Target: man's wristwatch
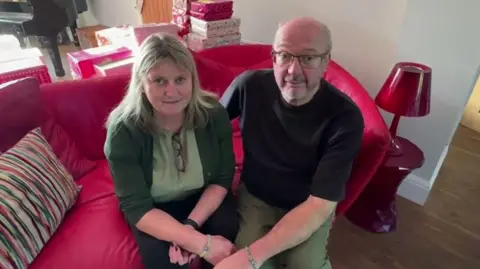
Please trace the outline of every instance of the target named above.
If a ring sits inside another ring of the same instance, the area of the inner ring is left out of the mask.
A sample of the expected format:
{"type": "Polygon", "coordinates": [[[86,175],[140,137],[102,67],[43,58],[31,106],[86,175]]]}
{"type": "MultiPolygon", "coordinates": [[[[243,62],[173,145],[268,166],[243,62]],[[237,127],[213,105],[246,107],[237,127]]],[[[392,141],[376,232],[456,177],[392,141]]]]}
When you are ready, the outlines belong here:
{"type": "Polygon", "coordinates": [[[192,226],[195,230],[199,230],[200,226],[199,228],[198,222],[197,224],[194,220],[187,218],[187,219],[183,221],[184,226],[185,225],[189,225],[192,226]]]}

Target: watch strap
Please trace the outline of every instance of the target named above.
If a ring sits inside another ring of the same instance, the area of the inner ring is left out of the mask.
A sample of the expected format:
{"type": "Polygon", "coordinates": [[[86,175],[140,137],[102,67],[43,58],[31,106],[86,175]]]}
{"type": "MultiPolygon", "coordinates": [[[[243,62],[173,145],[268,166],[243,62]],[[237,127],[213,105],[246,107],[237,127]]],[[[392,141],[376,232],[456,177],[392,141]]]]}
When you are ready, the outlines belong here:
{"type": "Polygon", "coordinates": [[[183,221],[184,226],[185,225],[189,225],[192,226],[195,230],[199,230],[200,229],[200,225],[199,227],[198,223],[191,219],[187,218],[187,219],[183,221]]]}

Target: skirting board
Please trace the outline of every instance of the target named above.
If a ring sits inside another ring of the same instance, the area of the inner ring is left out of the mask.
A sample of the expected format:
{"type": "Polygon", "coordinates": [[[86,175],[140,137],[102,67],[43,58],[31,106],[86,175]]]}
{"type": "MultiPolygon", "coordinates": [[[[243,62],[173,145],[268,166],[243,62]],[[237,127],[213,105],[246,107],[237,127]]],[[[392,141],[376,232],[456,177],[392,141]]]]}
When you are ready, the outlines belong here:
{"type": "Polygon", "coordinates": [[[422,206],[424,205],[428,197],[431,187],[429,183],[424,179],[413,174],[410,174],[402,183],[399,187],[397,193],[399,195],[422,206]]]}

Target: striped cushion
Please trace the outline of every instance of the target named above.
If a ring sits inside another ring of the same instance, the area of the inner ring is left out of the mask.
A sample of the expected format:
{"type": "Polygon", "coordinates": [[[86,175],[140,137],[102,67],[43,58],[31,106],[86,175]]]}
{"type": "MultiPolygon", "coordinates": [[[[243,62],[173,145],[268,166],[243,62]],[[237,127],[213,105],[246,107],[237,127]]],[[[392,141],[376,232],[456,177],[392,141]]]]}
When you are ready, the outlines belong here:
{"type": "Polygon", "coordinates": [[[0,156],[0,268],[13,269],[27,268],[54,233],[62,221],[66,213],[75,202],[80,189],[74,182],[72,177],[57,158],[39,128],[30,132],[13,147],[0,156]]]}

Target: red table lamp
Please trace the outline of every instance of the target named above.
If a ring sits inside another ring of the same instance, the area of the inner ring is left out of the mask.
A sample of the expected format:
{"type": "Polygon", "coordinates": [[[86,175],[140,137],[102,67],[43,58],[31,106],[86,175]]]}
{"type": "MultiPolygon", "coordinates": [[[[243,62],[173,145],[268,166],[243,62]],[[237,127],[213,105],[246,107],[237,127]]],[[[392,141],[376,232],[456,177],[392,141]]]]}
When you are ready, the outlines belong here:
{"type": "Polygon", "coordinates": [[[403,155],[402,150],[396,142],[396,135],[399,121],[401,116],[412,117],[421,117],[429,114],[430,110],[430,97],[432,72],[430,67],[418,63],[408,62],[400,62],[395,65],[375,99],[375,103],[381,108],[389,112],[395,114],[390,128],[390,132],[392,141],[392,145],[389,151],[389,155],[403,155]]]}

